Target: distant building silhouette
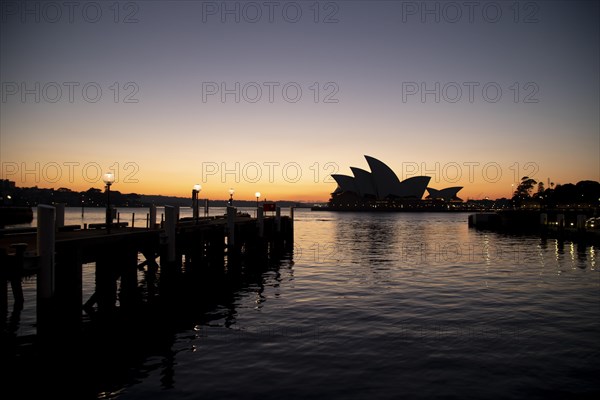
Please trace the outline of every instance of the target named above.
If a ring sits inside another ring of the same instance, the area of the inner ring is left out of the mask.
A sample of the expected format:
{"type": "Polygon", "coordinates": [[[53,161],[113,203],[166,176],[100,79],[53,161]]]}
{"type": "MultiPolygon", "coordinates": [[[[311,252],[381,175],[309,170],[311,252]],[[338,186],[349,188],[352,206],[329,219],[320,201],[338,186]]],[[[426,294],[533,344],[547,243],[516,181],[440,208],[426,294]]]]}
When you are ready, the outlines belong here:
{"type": "Polygon", "coordinates": [[[331,175],[338,185],[337,189],[332,193],[331,204],[359,204],[363,206],[368,202],[375,201],[408,202],[422,199],[426,189],[430,192],[427,199],[447,201],[461,201],[456,195],[463,187],[452,187],[439,190],[427,187],[431,178],[427,176],[416,176],[401,181],[390,167],[381,161],[373,157],[365,155],[366,160],[372,172],[351,166],[353,176],[338,174],[331,175]]]}
{"type": "Polygon", "coordinates": [[[462,201],[462,199],[458,198],[457,193],[464,187],[451,187],[439,190],[433,188],[427,187],[429,194],[426,198],[429,199],[434,199],[448,201],[462,201]]]}

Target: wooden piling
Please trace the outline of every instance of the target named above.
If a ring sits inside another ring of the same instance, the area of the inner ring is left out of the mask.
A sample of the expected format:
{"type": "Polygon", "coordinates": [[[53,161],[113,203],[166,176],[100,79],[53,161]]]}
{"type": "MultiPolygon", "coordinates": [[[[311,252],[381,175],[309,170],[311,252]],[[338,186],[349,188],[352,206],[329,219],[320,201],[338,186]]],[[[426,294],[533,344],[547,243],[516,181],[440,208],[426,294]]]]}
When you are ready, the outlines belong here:
{"type": "Polygon", "coordinates": [[[227,208],[227,242],[229,250],[234,248],[235,242],[235,219],[237,211],[235,207],[229,206],[227,208]]]}
{"type": "Polygon", "coordinates": [[[198,191],[194,190],[192,192],[192,218],[193,220],[197,220],[199,216],[199,212],[198,195],[199,195],[198,191]]]}
{"type": "Polygon", "coordinates": [[[167,262],[171,263],[175,261],[176,257],[176,252],[175,243],[176,235],[177,213],[176,207],[172,206],[165,206],[165,219],[164,226],[165,232],[167,239],[167,262]]]}
{"type": "Polygon", "coordinates": [[[276,231],[279,233],[281,230],[281,209],[280,207],[276,207],[276,217],[275,215],[276,231]]]}
{"type": "Polygon", "coordinates": [[[56,228],[59,228],[64,227],[65,223],[65,204],[63,203],[56,203],[55,206],[55,213],[56,211],[55,218],[55,224],[56,228]]]}
{"type": "Polygon", "coordinates": [[[580,214],[578,216],[577,214],[576,226],[578,231],[585,231],[586,227],[586,215],[580,214]]]}
{"type": "Polygon", "coordinates": [[[51,299],[53,297],[55,288],[54,281],[54,271],[55,233],[55,208],[47,205],[39,205],[37,208],[37,251],[39,258],[39,270],[37,280],[37,292],[38,300],[42,301],[51,299]]]}
{"type": "Polygon", "coordinates": [[[150,220],[149,228],[151,229],[155,229],[156,220],[157,212],[156,207],[155,205],[151,205],[149,208],[149,222],[150,220]]]}
{"type": "Polygon", "coordinates": [[[556,218],[557,222],[556,220],[559,229],[563,229],[565,226],[565,215],[563,214],[557,214],[556,218]]]}
{"type": "Polygon", "coordinates": [[[37,245],[38,261],[37,290],[37,332],[41,335],[51,332],[54,325],[52,318],[53,310],[53,306],[52,301],[54,297],[55,289],[55,234],[56,230],[55,225],[55,208],[47,205],[38,205],[37,210],[37,245]]]}
{"type": "Polygon", "coordinates": [[[290,208],[289,225],[290,228],[288,234],[289,239],[291,243],[292,248],[293,247],[294,235],[294,213],[295,209],[292,205],[290,208]]]}
{"type": "Polygon", "coordinates": [[[258,237],[263,239],[264,235],[264,211],[262,208],[258,208],[257,211],[257,217],[258,237]]]}

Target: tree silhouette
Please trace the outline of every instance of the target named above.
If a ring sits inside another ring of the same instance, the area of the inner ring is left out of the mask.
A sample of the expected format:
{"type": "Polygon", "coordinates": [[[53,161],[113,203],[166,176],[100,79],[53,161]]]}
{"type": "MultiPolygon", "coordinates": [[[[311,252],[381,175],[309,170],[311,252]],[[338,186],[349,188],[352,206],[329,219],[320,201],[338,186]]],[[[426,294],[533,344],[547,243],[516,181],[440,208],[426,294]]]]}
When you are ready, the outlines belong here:
{"type": "Polygon", "coordinates": [[[520,184],[517,187],[514,193],[513,198],[524,199],[531,197],[531,193],[534,187],[537,183],[537,181],[531,178],[524,176],[521,180],[520,184]]]}
{"type": "Polygon", "coordinates": [[[544,183],[540,181],[538,184],[537,196],[539,196],[543,194],[545,190],[544,183]]]}

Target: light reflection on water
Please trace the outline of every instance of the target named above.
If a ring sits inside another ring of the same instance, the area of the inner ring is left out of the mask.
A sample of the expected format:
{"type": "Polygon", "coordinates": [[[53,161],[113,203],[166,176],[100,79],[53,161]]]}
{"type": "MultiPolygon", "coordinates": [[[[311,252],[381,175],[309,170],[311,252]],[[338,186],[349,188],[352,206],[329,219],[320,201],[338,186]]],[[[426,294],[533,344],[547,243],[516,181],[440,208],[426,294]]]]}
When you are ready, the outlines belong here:
{"type": "MultiPolygon", "coordinates": [[[[335,398],[393,397],[424,398],[447,396],[537,398],[567,397],[581,393],[597,393],[600,389],[597,377],[600,362],[599,273],[597,268],[598,246],[527,236],[511,236],[468,229],[467,214],[423,213],[333,213],[296,210],[294,259],[284,258],[277,267],[221,281],[218,286],[232,291],[206,292],[208,297],[179,311],[180,317],[159,339],[160,351],[146,341],[149,332],[142,329],[130,344],[145,356],[128,368],[135,378],[111,377],[98,385],[117,389],[104,391],[103,396],[133,399],[152,398],[310,397],[335,398]]],[[[23,311],[20,333],[32,330],[31,308],[23,311]]],[[[85,290],[93,290],[93,270],[84,267],[85,290]]],[[[30,291],[34,280],[26,283],[30,291]]]]}

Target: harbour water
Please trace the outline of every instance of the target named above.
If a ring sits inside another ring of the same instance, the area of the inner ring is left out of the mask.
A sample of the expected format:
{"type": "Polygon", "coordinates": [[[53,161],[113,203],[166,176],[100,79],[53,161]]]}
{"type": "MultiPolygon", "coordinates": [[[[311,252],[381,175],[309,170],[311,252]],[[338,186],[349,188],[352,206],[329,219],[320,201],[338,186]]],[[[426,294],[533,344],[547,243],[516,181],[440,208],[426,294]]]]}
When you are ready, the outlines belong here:
{"type": "MultiPolygon", "coordinates": [[[[600,264],[600,249],[597,245],[530,236],[514,236],[468,229],[466,213],[333,213],[295,210],[295,251],[271,264],[243,271],[216,284],[198,287],[198,295],[168,318],[136,327],[123,334],[119,327],[113,327],[78,349],[71,366],[56,373],[50,385],[55,391],[92,397],[128,399],[271,398],[523,398],[595,398],[600,392],[600,264]],[[103,334],[113,339],[102,342],[103,334]],[[73,389],[80,383],[87,389],[73,389]]],[[[29,369],[39,372],[57,362],[43,358],[28,339],[16,340],[17,371],[26,370],[30,358],[37,364],[29,369]]],[[[18,322],[11,326],[13,336],[26,338],[34,334],[35,304],[27,301],[18,322]]],[[[84,299],[93,292],[93,269],[84,265],[84,299]]],[[[103,209],[86,209],[85,223],[103,221],[103,209]]],[[[81,223],[81,209],[67,209],[66,224],[81,223]]],[[[127,221],[135,211],[144,227],[146,210],[123,209],[121,219],[127,221]]],[[[35,292],[35,278],[24,283],[26,299],[35,292]]],[[[224,214],[222,209],[214,209],[210,215],[224,214]]],[[[26,393],[26,386],[12,389],[26,393]]],[[[181,217],[190,211],[182,208],[181,217]]]]}

